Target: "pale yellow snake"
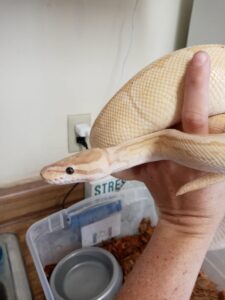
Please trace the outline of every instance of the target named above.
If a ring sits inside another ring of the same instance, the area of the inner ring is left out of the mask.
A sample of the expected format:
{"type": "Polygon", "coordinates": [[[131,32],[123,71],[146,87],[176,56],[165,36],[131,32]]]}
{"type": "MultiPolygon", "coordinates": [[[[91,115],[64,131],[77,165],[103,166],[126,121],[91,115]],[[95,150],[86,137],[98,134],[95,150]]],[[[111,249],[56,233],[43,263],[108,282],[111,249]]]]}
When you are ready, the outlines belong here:
{"type": "Polygon", "coordinates": [[[176,51],[154,62],[142,70],[127,83],[120,90],[104,108],[93,125],[90,138],[92,149],[78,153],[44,168],[41,173],[42,177],[50,183],[57,184],[66,184],[76,182],[92,181],[139,164],[159,160],[172,160],[182,165],[211,173],[185,185],[177,192],[180,194],[203,187],[218,181],[225,180],[225,133],[221,133],[225,127],[224,115],[225,111],[225,45],[201,45],[176,51]],[[200,50],[204,50],[210,55],[211,69],[209,94],[210,102],[209,113],[210,121],[211,134],[203,136],[187,134],[177,130],[169,128],[181,121],[181,108],[183,96],[183,82],[187,65],[194,53],[200,50]]]}

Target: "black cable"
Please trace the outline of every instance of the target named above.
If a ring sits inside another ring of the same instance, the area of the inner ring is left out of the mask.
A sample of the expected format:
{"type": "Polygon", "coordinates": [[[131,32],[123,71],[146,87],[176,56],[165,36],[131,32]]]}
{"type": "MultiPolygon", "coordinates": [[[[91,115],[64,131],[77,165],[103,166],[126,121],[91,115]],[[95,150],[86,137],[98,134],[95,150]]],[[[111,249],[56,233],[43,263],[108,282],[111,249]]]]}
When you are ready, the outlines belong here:
{"type": "Polygon", "coordinates": [[[77,186],[79,183],[75,183],[71,188],[70,190],[69,188],[69,190],[64,197],[62,201],[62,208],[64,209],[65,208],[65,204],[67,199],[69,196],[77,186]]]}
{"type": "Polygon", "coordinates": [[[88,149],[88,144],[87,146],[86,138],[84,137],[77,136],[76,138],[76,142],[81,145],[87,149],[88,149]]]}
{"type": "MultiPolygon", "coordinates": [[[[79,183],[75,183],[68,192],[67,192],[62,201],[62,206],[63,210],[65,208],[65,204],[67,199],[69,196],[73,191],[79,183]]],[[[88,149],[88,145],[86,141],[86,138],[84,137],[77,136],[76,138],[76,142],[81,145],[87,149],[88,149]]]]}

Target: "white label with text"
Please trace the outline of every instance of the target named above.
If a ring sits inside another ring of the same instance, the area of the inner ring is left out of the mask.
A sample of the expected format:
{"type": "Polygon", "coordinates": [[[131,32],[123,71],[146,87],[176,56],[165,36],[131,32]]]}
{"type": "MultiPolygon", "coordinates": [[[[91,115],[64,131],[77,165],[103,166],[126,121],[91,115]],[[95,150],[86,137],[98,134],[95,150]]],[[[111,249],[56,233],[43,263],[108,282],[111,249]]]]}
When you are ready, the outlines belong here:
{"type": "Polygon", "coordinates": [[[88,225],[82,227],[81,229],[82,243],[82,247],[92,246],[101,242],[109,239],[120,234],[121,228],[121,213],[116,213],[104,219],[88,225]]]}

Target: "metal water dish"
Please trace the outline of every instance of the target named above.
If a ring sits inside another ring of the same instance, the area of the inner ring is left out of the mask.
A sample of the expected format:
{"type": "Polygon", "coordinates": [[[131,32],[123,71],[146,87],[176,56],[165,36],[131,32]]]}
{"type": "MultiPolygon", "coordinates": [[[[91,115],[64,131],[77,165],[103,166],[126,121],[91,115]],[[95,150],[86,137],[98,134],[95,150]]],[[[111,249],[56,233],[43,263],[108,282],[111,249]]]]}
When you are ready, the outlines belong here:
{"type": "Polygon", "coordinates": [[[56,266],[51,276],[50,283],[54,296],[56,300],[113,300],[115,296],[122,284],[122,271],[115,257],[109,252],[101,248],[95,247],[90,247],[88,248],[83,248],[76,250],[63,258],[56,266]]]}

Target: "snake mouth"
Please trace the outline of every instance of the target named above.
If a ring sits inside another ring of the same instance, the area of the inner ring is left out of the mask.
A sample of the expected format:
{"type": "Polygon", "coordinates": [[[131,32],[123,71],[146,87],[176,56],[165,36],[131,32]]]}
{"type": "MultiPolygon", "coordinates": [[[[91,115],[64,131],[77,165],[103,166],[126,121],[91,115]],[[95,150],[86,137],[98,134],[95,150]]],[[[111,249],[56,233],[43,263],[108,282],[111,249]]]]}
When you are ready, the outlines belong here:
{"type": "Polygon", "coordinates": [[[52,179],[50,179],[44,178],[45,181],[50,184],[59,185],[65,185],[74,183],[74,181],[72,180],[67,180],[58,178],[52,179]]]}

